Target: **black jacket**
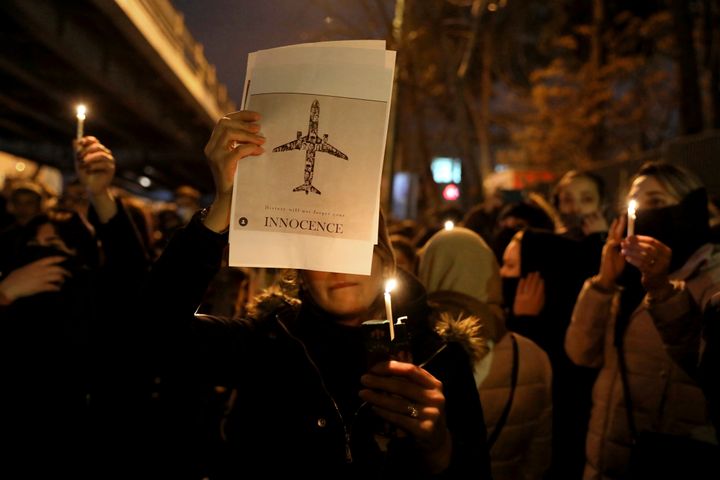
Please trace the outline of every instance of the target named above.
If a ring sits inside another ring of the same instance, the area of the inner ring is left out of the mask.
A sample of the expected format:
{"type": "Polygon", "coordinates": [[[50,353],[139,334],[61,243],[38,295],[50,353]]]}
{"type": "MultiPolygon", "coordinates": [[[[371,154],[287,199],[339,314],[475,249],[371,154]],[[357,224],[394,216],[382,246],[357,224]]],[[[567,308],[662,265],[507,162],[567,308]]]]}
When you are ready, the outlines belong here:
{"type": "Polygon", "coordinates": [[[39,472],[49,470],[56,476],[71,475],[75,478],[110,478],[105,472],[119,472],[117,460],[122,457],[124,464],[136,459],[140,415],[145,397],[143,378],[135,367],[142,363],[138,357],[138,347],[132,340],[137,337],[134,323],[127,321],[134,313],[140,286],[150,264],[131,220],[118,200],[118,213],[105,224],[101,224],[91,209],[90,216],[105,259],[101,265],[78,268],[58,292],[42,293],[18,299],[8,307],[0,309],[3,331],[0,350],[5,354],[3,381],[5,408],[0,422],[5,443],[12,445],[5,458],[12,462],[30,453],[44,461],[19,463],[25,477],[43,477],[39,472]]]}
{"type": "MultiPolygon", "coordinates": [[[[373,414],[356,396],[365,367],[364,350],[359,330],[336,325],[309,302],[278,295],[270,295],[253,318],[233,321],[212,317],[194,318],[193,314],[208,283],[219,267],[227,236],[207,230],[196,217],[174,237],[153,269],[151,287],[153,307],[149,319],[156,325],[158,338],[167,339],[166,362],[182,369],[184,378],[226,387],[232,392],[229,410],[221,424],[222,450],[210,468],[211,478],[249,478],[250,471],[267,478],[300,477],[327,478],[424,478],[420,454],[410,438],[392,440],[385,455],[380,451],[372,436],[373,414]]],[[[483,415],[468,356],[459,343],[445,343],[430,325],[423,289],[415,279],[406,274],[400,282],[405,295],[396,297],[394,304],[398,316],[407,314],[413,359],[442,382],[445,395],[448,427],[453,438],[453,459],[445,477],[490,478],[490,473],[483,415]]]]}

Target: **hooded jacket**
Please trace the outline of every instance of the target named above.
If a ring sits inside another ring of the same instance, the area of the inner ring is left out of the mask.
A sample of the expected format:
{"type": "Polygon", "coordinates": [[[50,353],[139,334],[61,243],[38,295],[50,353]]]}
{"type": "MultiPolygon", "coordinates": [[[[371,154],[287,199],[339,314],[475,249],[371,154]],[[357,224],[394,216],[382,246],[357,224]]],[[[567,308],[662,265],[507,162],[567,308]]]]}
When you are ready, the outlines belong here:
{"type": "Polygon", "coordinates": [[[505,320],[501,310],[500,278],[498,265],[491,250],[477,234],[464,228],[439,232],[428,241],[420,256],[420,277],[427,289],[429,302],[438,313],[439,325],[448,324],[456,331],[467,330],[458,338],[472,338],[472,342],[462,341],[474,358],[475,376],[489,432],[495,432],[510,396],[513,361],[513,336],[518,345],[518,372],[516,389],[507,419],[490,451],[492,470],[494,479],[540,479],[549,467],[551,455],[552,420],[551,369],[548,357],[534,342],[518,334],[510,334],[505,327],[505,320]],[[448,322],[456,317],[460,321],[448,322]]]}

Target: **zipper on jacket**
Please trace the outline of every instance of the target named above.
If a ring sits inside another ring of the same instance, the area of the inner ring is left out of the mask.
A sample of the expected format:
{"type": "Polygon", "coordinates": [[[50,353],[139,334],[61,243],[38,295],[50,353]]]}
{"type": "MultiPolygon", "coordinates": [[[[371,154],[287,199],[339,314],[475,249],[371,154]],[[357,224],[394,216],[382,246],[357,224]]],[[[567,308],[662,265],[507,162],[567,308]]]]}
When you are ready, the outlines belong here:
{"type": "Polygon", "coordinates": [[[343,428],[345,445],[345,457],[346,463],[352,463],[353,461],[350,443],[350,433],[336,401],[326,386],[324,379],[318,367],[310,355],[304,342],[290,332],[279,317],[277,314],[275,317],[278,323],[283,329],[289,337],[299,343],[302,347],[306,357],[316,372],[320,381],[322,387],[325,392],[331,401],[338,417],[343,428]]]}

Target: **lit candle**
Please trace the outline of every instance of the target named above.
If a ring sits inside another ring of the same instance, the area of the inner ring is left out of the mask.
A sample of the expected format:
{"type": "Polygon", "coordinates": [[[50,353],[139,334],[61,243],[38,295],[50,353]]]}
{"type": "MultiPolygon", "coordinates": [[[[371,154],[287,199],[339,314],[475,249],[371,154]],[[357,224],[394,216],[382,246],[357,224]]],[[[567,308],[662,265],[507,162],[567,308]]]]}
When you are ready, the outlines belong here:
{"type": "Polygon", "coordinates": [[[634,235],[634,228],[636,216],[637,201],[633,199],[628,202],[628,206],[627,215],[628,216],[627,235],[628,237],[634,235]]]}
{"type": "Polygon", "coordinates": [[[76,108],[77,127],[76,138],[79,141],[84,135],[84,121],[86,117],[86,112],[87,110],[85,105],[79,104],[76,108]]]}
{"type": "Polygon", "coordinates": [[[449,220],[444,223],[444,229],[448,231],[454,229],[454,222],[450,220],[449,220]]]}
{"type": "Polygon", "coordinates": [[[394,328],[394,323],[392,311],[391,300],[390,292],[396,287],[397,283],[395,279],[391,278],[386,281],[385,287],[384,298],[385,302],[386,316],[389,321],[390,333],[390,337],[391,341],[394,340],[395,335],[394,328]]]}

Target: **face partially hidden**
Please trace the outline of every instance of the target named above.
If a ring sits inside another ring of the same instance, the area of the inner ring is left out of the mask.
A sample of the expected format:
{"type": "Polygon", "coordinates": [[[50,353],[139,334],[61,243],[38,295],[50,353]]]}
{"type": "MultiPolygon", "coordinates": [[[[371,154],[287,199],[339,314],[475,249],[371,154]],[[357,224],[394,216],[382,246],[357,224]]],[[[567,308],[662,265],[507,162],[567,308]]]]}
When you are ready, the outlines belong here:
{"type": "Polygon", "coordinates": [[[37,230],[35,238],[29,243],[36,245],[46,247],[53,247],[60,251],[72,256],[77,254],[77,251],[68,247],[64,241],[59,235],[53,225],[49,223],[46,223],[39,226],[37,230]]]}
{"type": "Polygon", "coordinates": [[[637,202],[637,209],[640,210],[666,207],[678,204],[680,199],[670,194],[661,183],[651,176],[640,176],[634,180],[629,192],[628,199],[635,199],[637,202]]]}
{"type": "Polygon", "coordinates": [[[382,261],[376,253],[373,257],[371,273],[369,276],[306,270],[301,272],[302,278],[310,294],[319,307],[334,316],[338,317],[338,321],[347,325],[358,326],[367,319],[370,307],[384,288],[383,281],[384,279],[382,261]]]}
{"type": "Polygon", "coordinates": [[[521,272],[520,259],[520,241],[513,239],[508,245],[503,255],[503,263],[499,271],[501,277],[508,278],[513,278],[520,277],[521,272]]]}
{"type": "Polygon", "coordinates": [[[563,214],[570,214],[584,216],[600,210],[600,197],[596,185],[592,180],[583,177],[579,177],[574,179],[560,189],[558,196],[558,210],[563,214]]]}

